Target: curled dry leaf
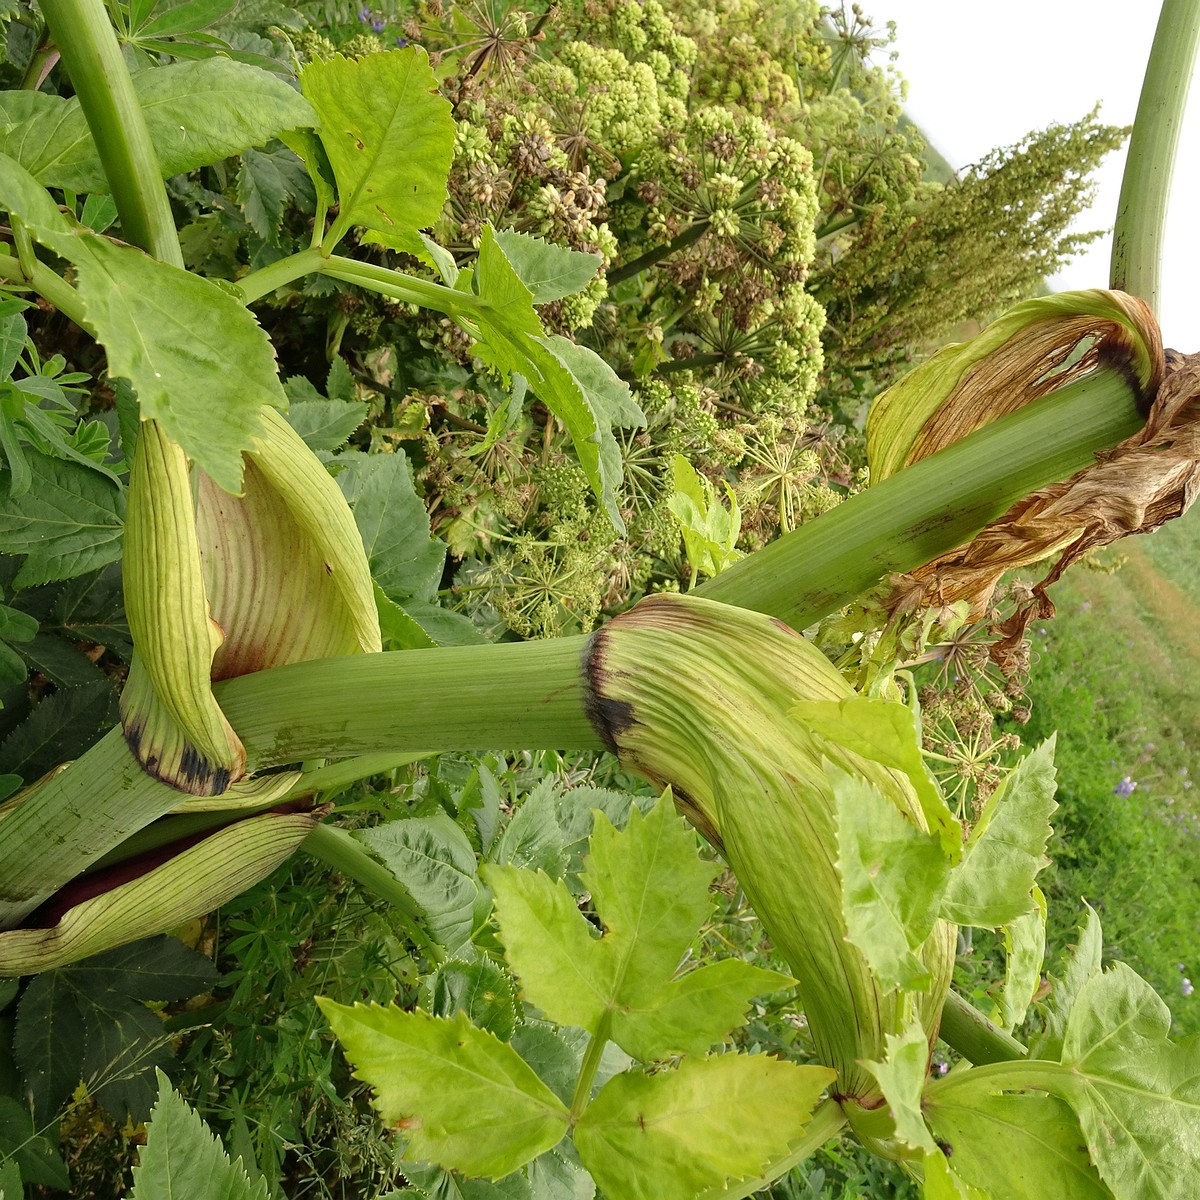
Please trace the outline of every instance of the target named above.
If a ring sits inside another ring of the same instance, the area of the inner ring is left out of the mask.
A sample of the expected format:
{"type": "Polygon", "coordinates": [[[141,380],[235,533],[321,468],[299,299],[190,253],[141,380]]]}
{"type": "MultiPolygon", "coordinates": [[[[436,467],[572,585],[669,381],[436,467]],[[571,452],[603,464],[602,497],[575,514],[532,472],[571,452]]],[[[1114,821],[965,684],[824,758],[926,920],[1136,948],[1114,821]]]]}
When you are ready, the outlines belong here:
{"type": "Polygon", "coordinates": [[[1200,487],[1200,356],[1167,351],[1163,378],[1144,428],[1071,478],[1031,494],[978,534],[972,542],[932,561],[908,575],[895,578],[892,606],[897,611],[967,599],[976,615],[984,610],[1002,573],[1059,554],[1058,559],[1046,577],[1030,589],[1029,600],[997,628],[1003,639],[992,648],[992,655],[1002,668],[1015,657],[1029,623],[1055,613],[1045,589],[1059,579],[1068,566],[1089,551],[1135,533],[1148,533],[1188,510],[1200,487]]]}

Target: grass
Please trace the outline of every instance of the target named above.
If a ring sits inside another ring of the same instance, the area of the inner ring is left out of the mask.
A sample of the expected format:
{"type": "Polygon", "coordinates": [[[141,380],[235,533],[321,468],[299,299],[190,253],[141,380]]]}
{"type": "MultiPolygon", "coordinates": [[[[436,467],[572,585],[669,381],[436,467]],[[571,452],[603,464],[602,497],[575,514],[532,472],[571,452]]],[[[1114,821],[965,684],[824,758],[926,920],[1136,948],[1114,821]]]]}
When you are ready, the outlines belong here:
{"type": "Polygon", "coordinates": [[[1051,850],[1056,866],[1044,883],[1050,900],[1049,945],[1060,949],[1071,942],[1085,900],[1096,908],[1103,922],[1107,956],[1126,960],[1167,999],[1180,1032],[1200,1030],[1200,997],[1185,996],[1185,979],[1200,975],[1200,804],[1192,779],[1200,730],[1200,514],[1171,524],[1150,538],[1133,539],[1107,555],[1110,564],[1124,560],[1118,571],[1075,569],[1054,592],[1059,616],[1032,626],[1035,660],[1031,688],[1034,716],[1021,735],[1030,744],[1058,731],[1059,805],[1051,850]]]}

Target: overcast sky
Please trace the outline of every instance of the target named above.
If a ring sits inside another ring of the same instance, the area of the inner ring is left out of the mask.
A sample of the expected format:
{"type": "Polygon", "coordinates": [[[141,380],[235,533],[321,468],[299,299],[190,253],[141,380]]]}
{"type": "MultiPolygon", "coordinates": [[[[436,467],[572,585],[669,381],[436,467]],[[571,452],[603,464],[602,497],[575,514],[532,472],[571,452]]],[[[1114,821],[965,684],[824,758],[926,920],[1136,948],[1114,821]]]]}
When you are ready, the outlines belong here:
{"type": "MultiPolygon", "coordinates": [[[[860,0],[878,26],[892,19],[897,25],[898,70],[910,82],[906,110],[955,169],[973,163],[994,147],[1015,143],[1032,129],[1079,119],[1099,100],[1103,120],[1114,125],[1132,124],[1159,9],[1153,0],[1006,0],[1002,5],[946,0],[860,0]]],[[[1188,352],[1200,350],[1200,169],[1200,84],[1193,83],[1173,180],[1159,316],[1166,345],[1188,352]]],[[[1112,240],[1107,236],[1051,283],[1056,290],[1107,285],[1112,240]]],[[[1079,229],[1112,229],[1124,160],[1124,151],[1110,156],[1102,170],[1096,207],[1081,218],[1079,229]]]]}

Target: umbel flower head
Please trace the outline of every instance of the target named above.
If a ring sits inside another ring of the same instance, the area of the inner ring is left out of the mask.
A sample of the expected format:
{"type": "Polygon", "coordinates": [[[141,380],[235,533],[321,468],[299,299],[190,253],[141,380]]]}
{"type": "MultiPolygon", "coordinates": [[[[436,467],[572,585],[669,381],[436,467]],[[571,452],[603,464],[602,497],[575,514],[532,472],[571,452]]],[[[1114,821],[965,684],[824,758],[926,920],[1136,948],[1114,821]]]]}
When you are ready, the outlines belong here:
{"type": "Polygon", "coordinates": [[[214,698],[211,682],[298,661],[382,649],[368,560],[351,512],[334,480],[276,410],[263,408],[260,434],[246,453],[242,496],[230,495],[189,464],[183,452],[155,422],[142,422],[130,476],[124,577],[126,608],[136,650],[121,701],[121,718],[128,744],[148,772],[183,791],[202,796],[220,794],[245,774],[245,750],[214,698]]]}

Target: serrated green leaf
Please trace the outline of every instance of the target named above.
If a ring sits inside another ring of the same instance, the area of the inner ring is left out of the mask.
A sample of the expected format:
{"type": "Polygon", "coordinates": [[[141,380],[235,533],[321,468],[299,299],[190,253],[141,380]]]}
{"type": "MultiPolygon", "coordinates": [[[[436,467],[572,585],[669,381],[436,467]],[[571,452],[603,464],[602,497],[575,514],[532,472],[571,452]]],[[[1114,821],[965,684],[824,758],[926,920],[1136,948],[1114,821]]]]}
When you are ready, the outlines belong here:
{"type": "Polygon", "coordinates": [[[206,1124],[173,1090],[165,1075],[159,1073],[157,1098],[146,1131],[146,1142],[139,1152],[139,1161],[133,1172],[133,1186],[126,1200],[165,1200],[176,1197],[192,1200],[268,1200],[267,1182],[262,1179],[252,1183],[241,1161],[232,1162],[206,1124]]]}
{"type": "MultiPolygon", "coordinates": [[[[195,62],[175,62],[132,74],[163,177],[184,173],[263,144],[282,131],[312,125],[316,116],[307,101],[275,74],[222,56],[195,62]]],[[[12,157],[44,185],[86,193],[106,193],[110,190],[95,144],[77,99],[46,96],[12,125],[0,131],[0,151],[12,157]]]]}
{"type": "Polygon", "coordinates": [[[535,1020],[528,1020],[515,1030],[510,1040],[512,1046],[531,1067],[542,1081],[567,1105],[571,1103],[579,1072],[587,1037],[577,1028],[556,1028],[549,1023],[535,1020]]]}
{"type": "Polygon", "coordinates": [[[879,1083],[887,1102],[897,1138],[912,1149],[932,1154],[937,1148],[922,1115],[922,1096],[928,1074],[930,1048],[928,1036],[917,1019],[908,1023],[899,1035],[886,1034],[886,1056],[884,1062],[870,1062],[866,1064],[879,1083]]]}
{"type": "Polygon", "coordinates": [[[600,255],[572,250],[568,247],[548,243],[544,239],[512,230],[495,232],[495,241],[518,277],[531,294],[534,304],[544,304],[578,292],[594,279],[602,261],[600,255]]]}
{"type": "Polygon", "coordinates": [[[490,225],[485,225],[481,231],[478,257],[471,281],[474,292],[491,312],[491,319],[502,323],[507,333],[540,336],[543,332],[542,324],[533,307],[533,295],[507,257],[490,225]]]}
{"type": "Polygon", "coordinates": [[[403,1127],[411,1156],[472,1175],[502,1177],[558,1143],[567,1129],[569,1111],[510,1046],[471,1025],[463,1014],[450,1021],[392,1007],[356,1005],[351,1009],[319,997],[318,1002],[342,1044],[358,1078],[370,1083],[375,1091],[374,1105],[385,1123],[403,1127]]]}
{"type": "MultiPolygon", "coordinates": [[[[6,1158],[16,1163],[24,1183],[39,1184],[52,1189],[67,1191],[71,1185],[70,1177],[66,1166],[51,1142],[35,1125],[32,1115],[26,1105],[6,1095],[0,1095],[0,1162],[6,1158]]],[[[22,1200],[19,1192],[13,1200],[22,1200]]]]}
{"type": "Polygon", "coordinates": [[[122,598],[120,565],[114,563],[96,572],[73,579],[57,593],[52,612],[54,626],[67,636],[78,640],[106,646],[126,661],[132,653],[132,644],[122,598]]]}
{"type": "Polygon", "coordinates": [[[449,1018],[461,1011],[476,1026],[494,1034],[503,1041],[509,1042],[517,1026],[518,1009],[512,981],[504,971],[486,959],[470,962],[453,959],[442,964],[424,983],[430,1016],[449,1018]]]}
{"type": "Polygon", "coordinates": [[[1024,757],[1005,782],[988,800],[965,849],[963,858],[950,875],[941,915],[959,924],[996,928],[1032,911],[1031,891],[1036,875],[1050,863],[1044,852],[1052,831],[1049,818],[1055,809],[1054,739],[1050,738],[1024,757]]]}
{"type": "Polygon", "coordinates": [[[530,1186],[530,1200],[591,1200],[595,1195],[595,1183],[581,1165],[569,1161],[554,1150],[541,1155],[526,1166],[526,1172],[530,1186]]]}
{"type": "Polygon", "coordinates": [[[61,969],[58,973],[84,994],[96,998],[108,993],[143,1002],[181,1001],[197,995],[215,986],[220,976],[209,958],[191,949],[174,937],[160,935],[143,939],[94,955],[61,969]]]}
{"type": "Polygon", "coordinates": [[[238,7],[240,0],[151,0],[143,5],[144,16],[134,21],[131,13],[131,24],[134,37],[169,37],[189,34],[211,27],[238,7]]]}
{"type": "Polygon", "coordinates": [[[1102,946],[1101,923],[1094,909],[1086,905],[1087,918],[1076,945],[1066,959],[1066,967],[1061,979],[1049,975],[1050,993],[1046,1001],[1039,1007],[1043,1022],[1043,1030],[1030,1041],[1030,1057],[1056,1059],[1061,1056],[1063,1041],[1070,1012],[1082,987],[1101,970],[1102,946]]]}
{"type": "Polygon", "coordinates": [[[337,460],[348,467],[338,475],[338,481],[353,511],[370,563],[372,577],[388,597],[403,607],[410,600],[432,601],[440,584],[446,550],[445,545],[430,536],[428,515],[415,490],[407,458],[401,451],[388,455],[343,455],[337,460]]]}
{"type": "Polygon", "coordinates": [[[913,785],[930,831],[937,835],[946,853],[955,864],[962,857],[962,828],[948,808],[921,755],[919,717],[910,709],[901,703],[857,695],[841,701],[803,701],[790,711],[815,733],[873,761],[903,772],[913,785]]]}
{"type": "Polygon", "coordinates": [[[438,94],[437,83],[424,50],[409,47],[350,60],[340,55],[307,64],[300,77],[302,91],[317,112],[320,136],[336,180],[341,209],[338,221],[373,231],[365,240],[377,240],[399,249],[423,249],[416,232],[436,222],[447,197],[446,183],[453,156],[453,124],[449,102],[438,94]]]}
{"type": "Polygon", "coordinates": [[[954,1170],[965,1183],[989,1194],[991,1188],[1002,1184],[1004,1197],[1018,1200],[1105,1200],[1112,1195],[1099,1179],[1090,1160],[1076,1116],[1067,1103],[1050,1095],[998,1091],[996,1083],[978,1070],[960,1070],[928,1089],[924,1109],[932,1134],[950,1150],[954,1170]]]}
{"type": "Polygon", "coordinates": [[[114,725],[117,719],[117,692],[112,680],[102,679],[94,683],[62,690],[45,697],[35,706],[30,716],[0,743],[0,771],[21,775],[29,783],[53,767],[78,755],[114,725]]]}
{"type": "Polygon", "coordinates": [[[736,959],[724,959],[699,967],[670,982],[645,989],[644,993],[633,987],[613,1028],[620,1033],[620,1044],[636,1059],[649,1062],[679,1054],[703,1055],[726,1039],[731,1031],[745,1024],[751,999],[795,984],[789,976],[736,959]]]}
{"type": "Polygon", "coordinates": [[[553,878],[561,877],[564,869],[563,836],[557,820],[558,799],[556,779],[549,777],[540,783],[524,801],[507,824],[489,858],[497,864],[544,871],[553,878]]]}
{"type": "Polygon", "coordinates": [[[27,645],[22,647],[20,654],[28,666],[59,686],[66,687],[78,686],[99,681],[104,678],[98,666],[77,649],[74,644],[62,638],[40,633],[27,645]]]}
{"type": "Polygon", "coordinates": [[[240,493],[243,467],[242,455],[260,433],[260,411],[264,406],[287,407],[286,397],[277,375],[272,345],[252,313],[219,285],[138,252],[87,234],[86,253],[76,255],[80,294],[88,320],[106,351],[111,373],[129,380],[137,394],[143,419],[155,419],[201,469],[226,491],[240,493]],[[214,404],[222,419],[213,420],[214,404]]]}
{"type": "Polygon", "coordinates": [[[30,489],[22,496],[0,496],[0,536],[5,554],[27,555],[14,581],[18,588],[79,576],[117,560],[122,552],[124,496],[120,489],[103,476],[76,463],[28,452],[31,473],[30,489]]]}
{"type": "Polygon", "coordinates": [[[23,1200],[24,1194],[24,1189],[19,1168],[15,1160],[7,1158],[0,1158],[0,1200],[23,1200]]]}
{"type": "Polygon", "coordinates": [[[703,1191],[754,1175],[774,1156],[784,1154],[801,1136],[820,1092],[836,1077],[834,1071],[821,1067],[802,1067],[768,1057],[727,1054],[704,1060],[686,1059],[678,1069],[649,1076],[636,1073],[623,1074],[607,1083],[586,1110],[575,1130],[575,1144],[583,1163],[604,1193],[622,1200],[692,1200],[703,1191]]]}
{"type": "Polygon", "coordinates": [[[493,892],[508,963],[520,979],[523,995],[553,1021],[596,1031],[609,1008],[614,991],[612,959],[597,952],[593,929],[579,911],[565,884],[544,874],[485,864],[479,872],[493,892]]]}
{"type": "Polygon", "coordinates": [[[275,245],[288,200],[296,196],[302,205],[311,205],[313,198],[312,184],[302,163],[293,152],[284,147],[271,151],[245,150],[241,156],[236,185],[237,198],[249,224],[260,237],[275,245]]]}
{"type": "Polygon", "coordinates": [[[425,913],[431,937],[448,951],[453,952],[469,942],[473,929],[475,908],[479,895],[475,854],[465,833],[445,813],[432,816],[392,821],[377,827],[356,831],[354,836],[369,848],[405,887],[425,913]]]}
{"type": "Polygon", "coordinates": [[[34,1114],[39,1123],[51,1122],[82,1079],[87,1032],[84,1015],[77,1004],[74,990],[54,972],[48,972],[31,979],[18,1006],[13,1043],[13,1055],[25,1088],[32,1098],[34,1114]]]}
{"type": "Polygon", "coordinates": [[[842,879],[842,902],[849,940],[862,951],[884,989],[925,990],[929,984],[929,972],[916,953],[932,931],[950,865],[939,841],[916,827],[867,780],[828,767],[838,812],[838,869],[842,879]]]}
{"type": "Polygon", "coordinates": [[[697,858],[695,836],[664,798],[645,818],[634,808],[626,830],[618,833],[603,815],[598,815],[583,879],[606,931],[598,940],[565,884],[543,874],[488,865],[481,872],[493,891],[508,962],[520,979],[526,997],[554,1021],[601,1032],[633,1057],[651,1060],[677,1053],[702,1053],[742,1023],[751,997],[792,983],[789,977],[734,962],[712,965],[673,979],[679,964],[712,906],[706,890],[715,869],[697,858]]]}
{"type": "Polygon", "coordinates": [[[991,1015],[993,1021],[1011,1032],[1021,1023],[1039,986],[1046,945],[1046,901],[1040,889],[1034,884],[1032,891],[1033,911],[1018,916],[1003,927],[1003,942],[1005,953],[1005,978],[1001,995],[991,1015]]]}
{"type": "Polygon", "coordinates": [[[366,404],[319,398],[297,400],[292,393],[286,419],[313,451],[334,451],[344,445],[351,434],[361,426],[366,418],[366,404]]]}
{"type": "Polygon", "coordinates": [[[144,1006],[126,1001],[115,1009],[97,1010],[88,1024],[86,1049],[82,1064],[83,1077],[91,1094],[118,1125],[146,1121],[151,1115],[158,1088],[155,1074],[175,1070],[175,1060],[170,1035],[165,1032],[161,1018],[144,1006]]]}

